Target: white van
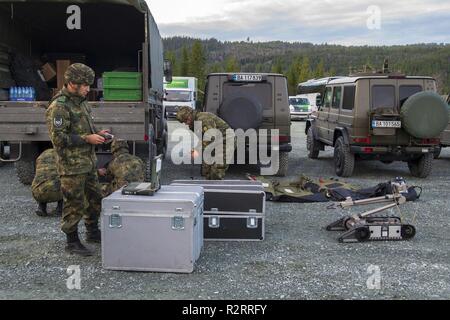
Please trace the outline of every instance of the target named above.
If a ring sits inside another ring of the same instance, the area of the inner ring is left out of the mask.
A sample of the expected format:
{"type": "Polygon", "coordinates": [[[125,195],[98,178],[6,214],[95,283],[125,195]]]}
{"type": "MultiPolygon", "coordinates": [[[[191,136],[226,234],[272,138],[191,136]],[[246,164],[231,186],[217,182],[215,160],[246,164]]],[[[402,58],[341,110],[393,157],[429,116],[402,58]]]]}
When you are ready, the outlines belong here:
{"type": "Polygon", "coordinates": [[[186,106],[190,107],[195,110],[198,92],[198,83],[197,78],[191,77],[173,77],[172,82],[170,83],[164,83],[164,90],[165,94],[164,101],[164,106],[167,118],[175,118],[179,108],[186,106]]]}

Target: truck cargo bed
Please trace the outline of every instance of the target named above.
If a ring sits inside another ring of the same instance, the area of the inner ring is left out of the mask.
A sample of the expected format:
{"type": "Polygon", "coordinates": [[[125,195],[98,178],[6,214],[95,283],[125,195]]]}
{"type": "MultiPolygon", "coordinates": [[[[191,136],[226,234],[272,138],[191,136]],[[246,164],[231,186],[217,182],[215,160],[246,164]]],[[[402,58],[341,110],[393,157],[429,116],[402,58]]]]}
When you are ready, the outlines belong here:
{"type": "MultiPolygon", "coordinates": [[[[0,141],[49,141],[48,131],[45,119],[46,109],[48,102],[6,102],[0,102],[0,141]]],[[[143,141],[145,132],[146,104],[133,102],[91,102],[95,123],[98,129],[111,129],[114,135],[123,139],[131,141],[143,141]]]]}

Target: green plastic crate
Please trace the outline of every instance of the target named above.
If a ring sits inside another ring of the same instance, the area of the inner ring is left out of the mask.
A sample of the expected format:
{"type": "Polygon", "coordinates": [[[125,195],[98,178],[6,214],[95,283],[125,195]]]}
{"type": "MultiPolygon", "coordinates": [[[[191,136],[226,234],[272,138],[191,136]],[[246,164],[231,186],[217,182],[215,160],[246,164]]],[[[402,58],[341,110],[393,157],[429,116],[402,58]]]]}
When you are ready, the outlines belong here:
{"type": "Polygon", "coordinates": [[[105,101],[142,101],[143,94],[142,93],[142,73],[136,72],[104,72],[103,75],[103,96],[105,101]]]}

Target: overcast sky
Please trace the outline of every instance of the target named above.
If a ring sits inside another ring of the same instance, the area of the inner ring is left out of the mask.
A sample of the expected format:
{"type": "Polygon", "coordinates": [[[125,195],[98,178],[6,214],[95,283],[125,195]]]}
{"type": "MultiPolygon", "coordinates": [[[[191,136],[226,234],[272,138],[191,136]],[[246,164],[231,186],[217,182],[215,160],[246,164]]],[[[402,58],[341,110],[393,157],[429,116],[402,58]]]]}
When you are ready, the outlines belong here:
{"type": "Polygon", "coordinates": [[[246,40],[248,36],[252,41],[270,41],[275,40],[320,43],[332,43],[348,45],[385,45],[440,42],[450,43],[450,0],[280,0],[146,0],[159,26],[161,34],[165,37],[177,35],[235,41],[246,40]]]}

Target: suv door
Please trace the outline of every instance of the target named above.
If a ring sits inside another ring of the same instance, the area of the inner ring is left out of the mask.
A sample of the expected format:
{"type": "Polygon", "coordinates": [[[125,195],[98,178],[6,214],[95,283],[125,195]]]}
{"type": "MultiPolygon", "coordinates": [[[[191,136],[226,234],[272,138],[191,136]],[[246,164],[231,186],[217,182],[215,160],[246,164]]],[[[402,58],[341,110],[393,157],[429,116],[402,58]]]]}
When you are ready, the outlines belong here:
{"type": "Polygon", "coordinates": [[[328,139],[329,141],[333,141],[334,137],[334,133],[337,126],[338,127],[339,114],[342,101],[342,87],[340,86],[336,86],[333,88],[333,92],[331,106],[329,114],[328,123],[328,139]]]}
{"type": "Polygon", "coordinates": [[[328,119],[331,106],[332,98],[332,87],[327,87],[324,94],[324,100],[323,104],[319,109],[317,113],[316,126],[318,134],[318,139],[326,143],[330,143],[329,136],[328,119]]]}

